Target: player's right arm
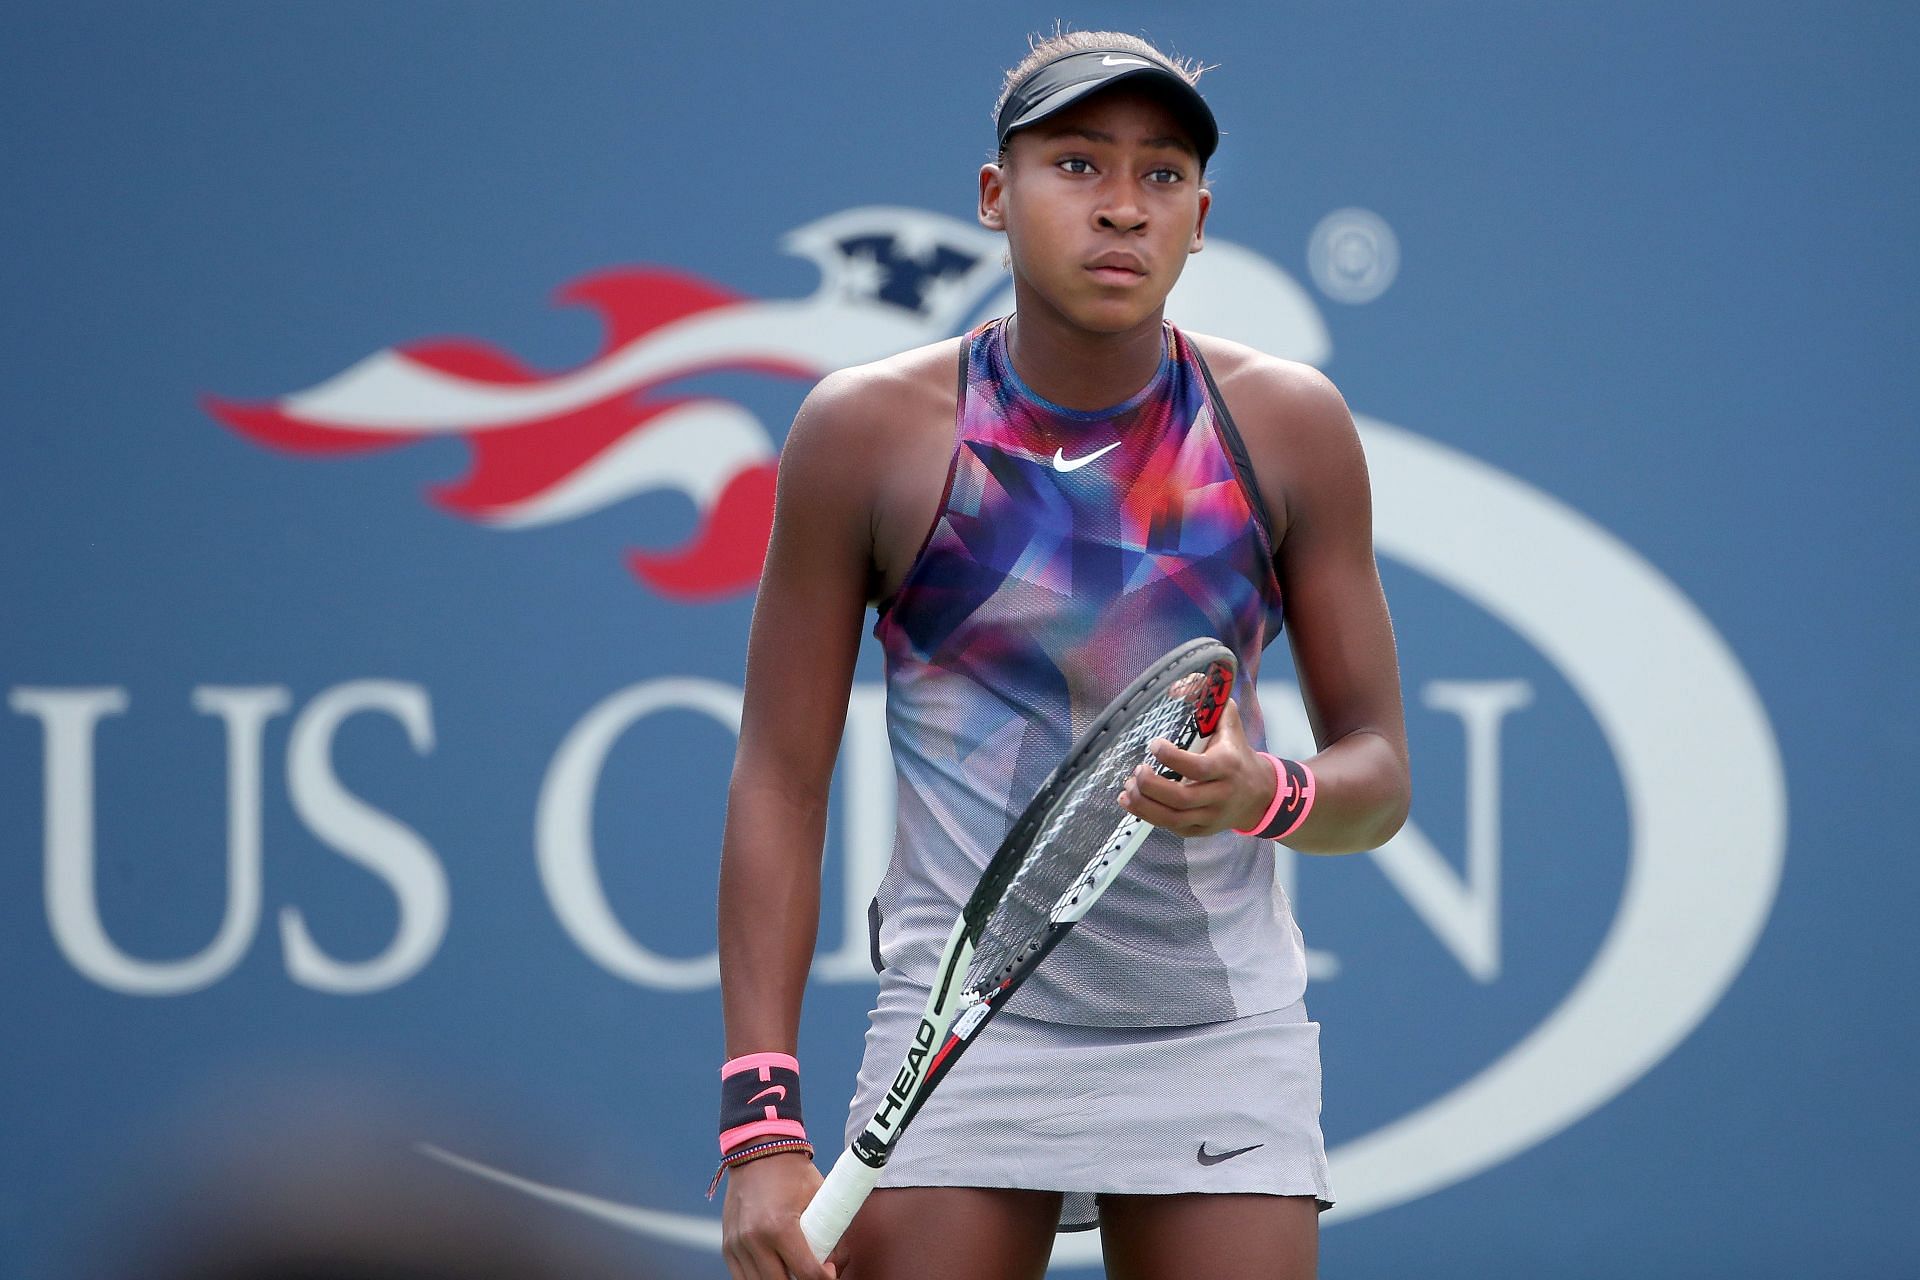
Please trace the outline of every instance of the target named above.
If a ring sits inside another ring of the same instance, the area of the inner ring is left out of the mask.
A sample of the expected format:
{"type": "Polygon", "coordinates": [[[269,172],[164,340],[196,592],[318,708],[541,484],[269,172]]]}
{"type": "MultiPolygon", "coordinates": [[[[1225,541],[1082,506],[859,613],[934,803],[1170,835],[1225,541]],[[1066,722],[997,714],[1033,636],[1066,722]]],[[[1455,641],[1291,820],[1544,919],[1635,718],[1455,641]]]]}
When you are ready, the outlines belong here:
{"type": "MultiPolygon", "coordinates": [[[[741,733],[730,787],[720,869],[718,937],[727,1056],[795,1050],[802,995],[817,938],[821,864],[830,780],[840,742],[873,564],[872,514],[882,442],[870,438],[860,373],[833,374],[813,388],[796,417],[780,458],[773,531],[752,619],[741,733]]],[[[817,1280],[831,1273],[814,1261],[799,1228],[799,1217],[821,1176],[803,1154],[783,1154],[756,1160],[731,1170],[723,1218],[723,1251],[733,1276],[742,1280],[817,1280]]]]}

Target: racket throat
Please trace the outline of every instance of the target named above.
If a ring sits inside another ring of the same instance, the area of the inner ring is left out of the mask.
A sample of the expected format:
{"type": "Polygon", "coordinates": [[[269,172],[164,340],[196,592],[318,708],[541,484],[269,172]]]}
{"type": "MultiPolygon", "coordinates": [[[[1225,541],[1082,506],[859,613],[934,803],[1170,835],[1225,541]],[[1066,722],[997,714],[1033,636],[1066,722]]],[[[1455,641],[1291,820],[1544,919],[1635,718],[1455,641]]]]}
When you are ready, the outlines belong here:
{"type": "Polygon", "coordinates": [[[1121,821],[1099,853],[1061,896],[1050,913],[1049,919],[1055,927],[1070,925],[1079,921],[1125,868],[1151,831],[1150,825],[1137,818],[1129,816],[1121,821]]]}

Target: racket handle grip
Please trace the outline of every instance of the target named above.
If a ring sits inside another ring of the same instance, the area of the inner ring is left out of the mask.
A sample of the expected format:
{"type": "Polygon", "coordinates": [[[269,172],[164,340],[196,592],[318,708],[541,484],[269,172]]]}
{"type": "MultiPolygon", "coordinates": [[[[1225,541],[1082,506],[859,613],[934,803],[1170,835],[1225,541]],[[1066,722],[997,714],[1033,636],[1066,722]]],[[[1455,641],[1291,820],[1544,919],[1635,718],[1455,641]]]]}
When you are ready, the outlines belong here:
{"type": "Polygon", "coordinates": [[[855,1214],[877,1182],[880,1171],[863,1162],[848,1149],[842,1152],[802,1215],[801,1227],[817,1260],[826,1259],[845,1232],[855,1214]]]}

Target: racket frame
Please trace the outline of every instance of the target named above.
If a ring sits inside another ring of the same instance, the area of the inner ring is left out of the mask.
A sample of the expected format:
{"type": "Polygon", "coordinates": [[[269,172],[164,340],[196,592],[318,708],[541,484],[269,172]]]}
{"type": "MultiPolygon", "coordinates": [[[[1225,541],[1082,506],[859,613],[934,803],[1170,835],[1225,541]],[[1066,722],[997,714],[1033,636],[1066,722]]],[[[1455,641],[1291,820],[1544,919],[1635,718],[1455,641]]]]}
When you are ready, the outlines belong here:
{"type": "MultiPolygon", "coordinates": [[[[874,1116],[840,1155],[802,1216],[802,1229],[817,1259],[826,1258],[879,1178],[906,1127],[976,1035],[1116,879],[1154,828],[1143,820],[1122,810],[1112,834],[1054,904],[1045,934],[1013,961],[1003,980],[982,992],[962,989],[981,934],[1055,806],[1076,779],[1083,762],[1103,749],[1111,736],[1133,723],[1137,703],[1149,694],[1163,695],[1187,675],[1205,674],[1206,686],[1195,698],[1194,712],[1168,738],[1184,750],[1211,735],[1230,696],[1237,667],[1231,652],[1214,639],[1198,639],[1177,647],[1151,665],[1099,715],[1045,780],[996,851],[956,921],[936,969],[936,979],[903,1060],[874,1116]]],[[[1155,762],[1155,768],[1167,777],[1179,776],[1155,762]]]]}

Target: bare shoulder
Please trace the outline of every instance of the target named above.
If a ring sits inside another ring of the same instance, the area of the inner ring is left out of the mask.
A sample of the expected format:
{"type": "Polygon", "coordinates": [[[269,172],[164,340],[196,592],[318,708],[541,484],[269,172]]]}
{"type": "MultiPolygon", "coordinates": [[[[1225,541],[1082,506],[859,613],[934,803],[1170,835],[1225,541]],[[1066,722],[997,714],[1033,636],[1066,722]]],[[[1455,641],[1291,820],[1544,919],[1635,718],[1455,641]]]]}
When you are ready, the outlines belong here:
{"type": "Polygon", "coordinates": [[[912,437],[916,424],[951,422],[956,400],[959,338],[952,338],[828,374],[808,393],[788,438],[788,449],[859,450],[878,461],[882,455],[912,437]]]}
{"type": "Polygon", "coordinates": [[[1331,436],[1337,439],[1352,438],[1355,433],[1350,412],[1340,392],[1326,375],[1309,364],[1279,358],[1227,339],[1192,333],[1188,335],[1204,355],[1242,433],[1281,431],[1289,435],[1331,436]]]}
{"type": "Polygon", "coordinates": [[[880,599],[898,585],[936,513],[954,438],[961,339],[951,339],[829,374],[811,390],[796,417],[781,453],[773,542],[776,553],[791,545],[830,537],[841,559],[859,558],[868,599],[880,599]]]}
{"type": "Polygon", "coordinates": [[[1207,361],[1246,448],[1275,532],[1283,536],[1315,508],[1365,506],[1368,487],[1365,459],[1350,410],[1338,389],[1321,371],[1309,365],[1279,358],[1223,338],[1188,334],[1207,361]]]}

